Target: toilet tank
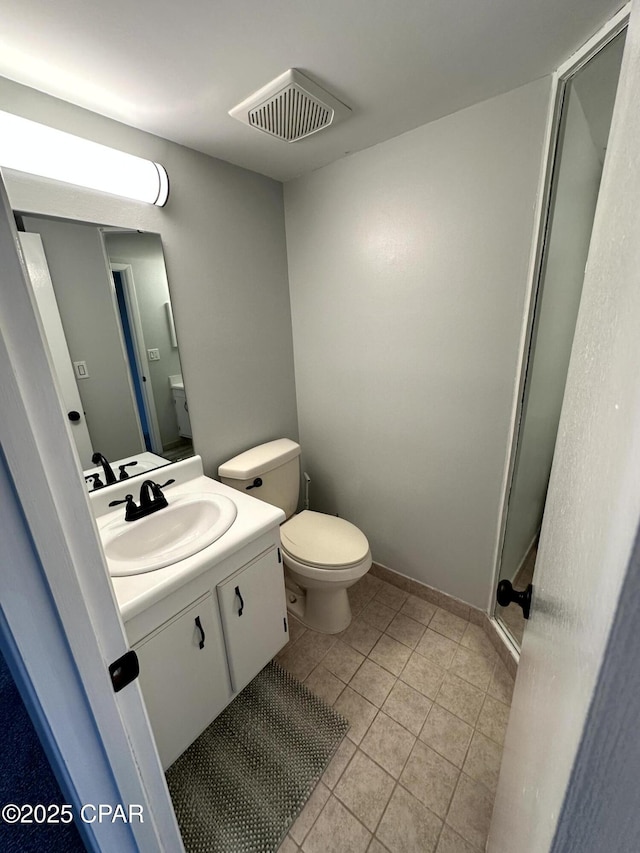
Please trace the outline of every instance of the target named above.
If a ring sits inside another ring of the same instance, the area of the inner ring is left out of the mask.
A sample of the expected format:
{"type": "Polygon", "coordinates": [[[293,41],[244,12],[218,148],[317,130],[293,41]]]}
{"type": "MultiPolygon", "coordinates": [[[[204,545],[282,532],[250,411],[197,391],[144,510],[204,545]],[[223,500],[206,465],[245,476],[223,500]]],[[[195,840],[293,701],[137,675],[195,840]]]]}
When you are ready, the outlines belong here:
{"type": "Polygon", "coordinates": [[[297,508],[300,484],[300,471],[299,467],[300,447],[296,442],[284,438],[268,442],[241,453],[219,467],[218,472],[221,482],[227,485],[282,509],[288,518],[294,514],[297,508]],[[260,485],[253,485],[257,479],[262,481],[260,485]]]}

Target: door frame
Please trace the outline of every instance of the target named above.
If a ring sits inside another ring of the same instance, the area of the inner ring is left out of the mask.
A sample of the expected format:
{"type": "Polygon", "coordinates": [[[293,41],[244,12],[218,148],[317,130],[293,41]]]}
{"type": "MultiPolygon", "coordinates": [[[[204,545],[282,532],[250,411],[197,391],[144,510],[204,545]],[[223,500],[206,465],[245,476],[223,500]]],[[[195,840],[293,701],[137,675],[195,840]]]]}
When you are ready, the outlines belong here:
{"type": "Polygon", "coordinates": [[[510,436],[505,463],[494,559],[493,580],[488,606],[490,621],[513,657],[518,661],[520,656],[520,648],[495,615],[496,593],[500,577],[502,554],[505,538],[510,495],[513,484],[517,449],[523,415],[525,386],[530,361],[536,306],[539,294],[544,256],[549,230],[551,208],[552,180],[558,156],[560,126],[567,85],[573,75],[628,26],[631,5],[629,1],[583,45],[562,64],[552,75],[550,96],[541,170],[534,221],[534,234],[527,281],[525,314],[519,350],[519,363],[510,428],[510,436]]]}
{"type": "Polygon", "coordinates": [[[33,232],[19,232],[20,243],[33,286],[33,291],[41,320],[44,334],[50,353],[62,400],[69,411],[76,410],[80,417],[77,421],[72,423],[71,430],[81,463],[81,468],[86,469],[92,467],[93,448],[76,374],[69,350],[66,336],[62,321],[41,235],[33,232]]]}
{"type": "Polygon", "coordinates": [[[139,686],[137,680],[115,694],[107,667],[129,649],[76,453],[38,321],[34,300],[5,186],[0,175],[0,252],[3,260],[0,301],[0,433],[2,440],[2,486],[8,505],[23,522],[28,545],[20,546],[17,533],[4,544],[7,550],[14,549],[14,556],[3,569],[2,586],[3,638],[12,671],[20,676],[24,692],[30,694],[29,709],[39,721],[47,754],[60,757],[57,770],[65,772],[67,796],[72,794],[78,804],[109,802],[98,798],[116,789],[121,803],[143,805],[145,822],[116,827],[98,822],[81,827],[94,849],[113,849],[114,833],[122,850],[183,851],[181,838],[139,686]],[[81,706],[52,700],[74,675],[91,725],[80,729],[81,706]],[[18,617],[33,600],[36,592],[41,596],[37,620],[18,617]],[[46,642],[46,631],[57,631],[61,641],[55,649],[46,642]],[[85,756],[101,755],[101,763],[95,767],[85,756]]]}
{"type": "MultiPolygon", "coordinates": [[[[149,428],[152,452],[162,456],[162,446],[159,427],[146,347],[144,337],[141,314],[137,297],[132,265],[128,263],[109,259],[110,280],[116,313],[120,327],[122,326],[112,273],[116,271],[121,273],[122,277],[125,300],[131,323],[131,328],[136,358],[135,368],[140,378],[147,377],[149,381],[141,381],[141,387],[144,398],[145,412],[149,428]]],[[[142,430],[138,414],[137,419],[142,437],[142,430]]],[[[121,336],[125,333],[120,328],[121,336]]]]}

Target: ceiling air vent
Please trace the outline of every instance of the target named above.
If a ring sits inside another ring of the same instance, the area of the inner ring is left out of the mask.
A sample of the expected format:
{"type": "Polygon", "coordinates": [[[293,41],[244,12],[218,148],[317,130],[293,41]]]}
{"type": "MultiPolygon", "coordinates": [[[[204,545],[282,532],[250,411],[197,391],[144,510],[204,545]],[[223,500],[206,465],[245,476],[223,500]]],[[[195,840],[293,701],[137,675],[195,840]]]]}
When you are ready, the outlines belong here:
{"type": "Polygon", "coordinates": [[[296,69],[290,69],[228,112],[231,116],[263,132],[288,142],[295,142],[334,124],[345,117],[351,112],[349,108],[335,98],[296,69]]]}

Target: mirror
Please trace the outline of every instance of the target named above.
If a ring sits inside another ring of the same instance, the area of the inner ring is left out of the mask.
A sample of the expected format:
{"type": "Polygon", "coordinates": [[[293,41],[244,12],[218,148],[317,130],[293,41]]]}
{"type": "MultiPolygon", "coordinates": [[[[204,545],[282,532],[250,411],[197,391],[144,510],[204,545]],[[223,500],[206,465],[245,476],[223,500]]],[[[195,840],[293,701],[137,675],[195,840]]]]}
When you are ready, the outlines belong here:
{"type": "Polygon", "coordinates": [[[109,461],[117,479],[133,476],[193,455],[191,427],[160,235],[26,214],[17,214],[23,249],[73,435],[89,489],[107,485],[103,468],[92,463],[93,452],[99,452],[109,461]]]}

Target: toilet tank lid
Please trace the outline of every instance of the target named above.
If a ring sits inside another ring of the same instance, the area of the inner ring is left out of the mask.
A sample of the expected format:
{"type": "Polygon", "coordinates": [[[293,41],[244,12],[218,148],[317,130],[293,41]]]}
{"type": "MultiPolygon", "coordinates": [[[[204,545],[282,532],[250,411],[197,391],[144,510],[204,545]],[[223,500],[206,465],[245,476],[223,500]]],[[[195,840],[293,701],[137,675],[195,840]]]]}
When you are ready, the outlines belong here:
{"type": "Polygon", "coordinates": [[[280,466],[300,455],[300,446],[295,442],[287,438],[283,438],[259,445],[236,456],[221,465],[218,469],[218,476],[230,479],[244,480],[259,476],[280,466]]]}

